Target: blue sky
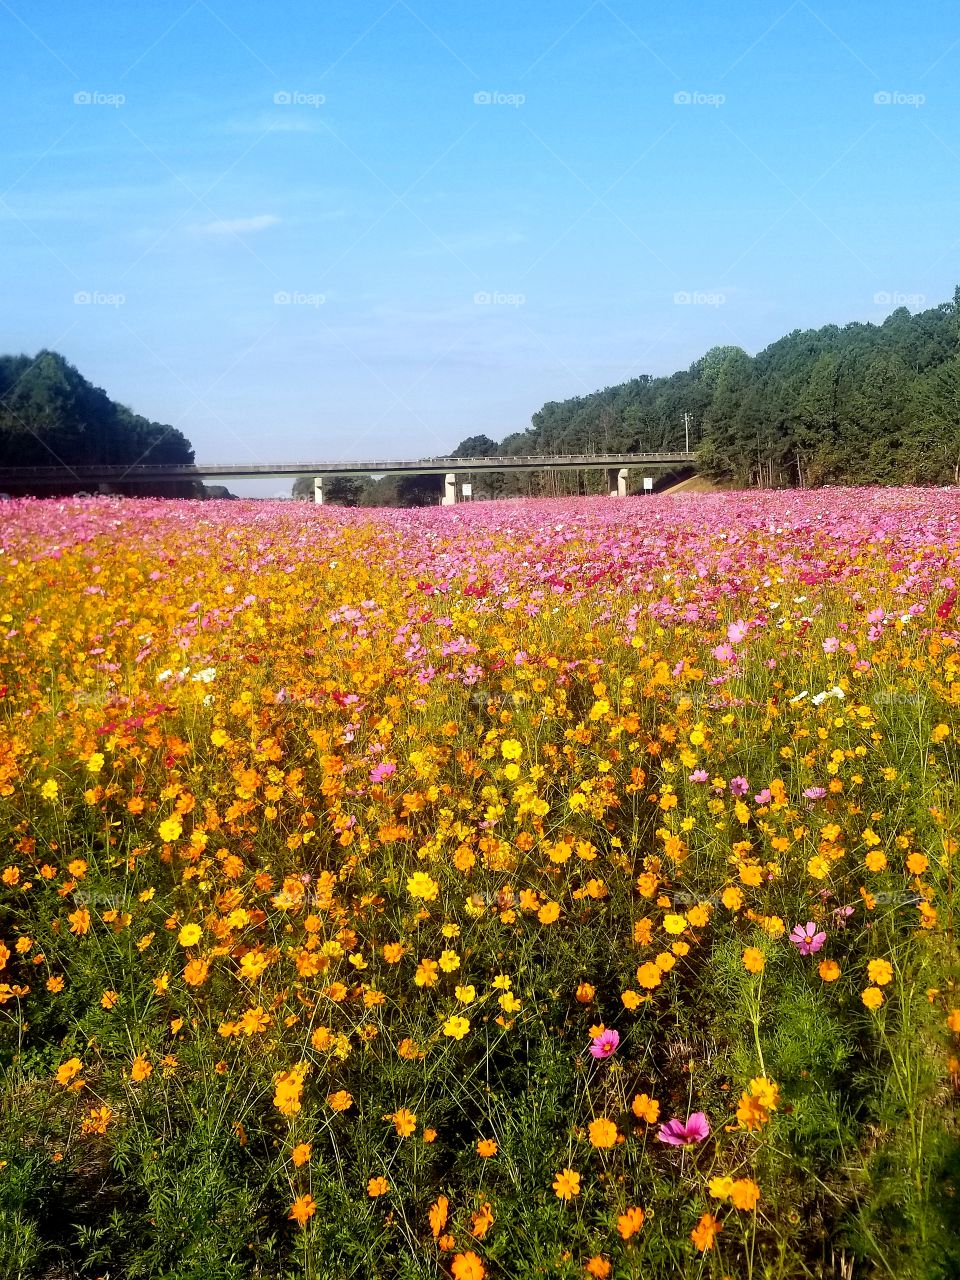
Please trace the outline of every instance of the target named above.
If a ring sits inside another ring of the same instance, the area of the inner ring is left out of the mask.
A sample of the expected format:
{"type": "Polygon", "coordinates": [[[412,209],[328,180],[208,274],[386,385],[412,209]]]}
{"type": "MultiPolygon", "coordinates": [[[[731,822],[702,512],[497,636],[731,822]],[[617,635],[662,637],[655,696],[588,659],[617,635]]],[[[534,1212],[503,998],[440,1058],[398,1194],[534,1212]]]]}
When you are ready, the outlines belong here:
{"type": "Polygon", "coordinates": [[[411,0],[289,0],[271,7],[242,0],[102,0],[94,6],[0,0],[0,282],[2,351],[59,350],[114,397],[187,433],[201,461],[415,456],[446,451],[475,431],[499,437],[524,427],[542,402],[685,366],[714,343],[738,343],[753,352],[795,327],[881,318],[903,299],[912,310],[947,299],[960,279],[960,108],[960,15],[950,3],[764,3],[652,6],[628,0],[411,0]]]}

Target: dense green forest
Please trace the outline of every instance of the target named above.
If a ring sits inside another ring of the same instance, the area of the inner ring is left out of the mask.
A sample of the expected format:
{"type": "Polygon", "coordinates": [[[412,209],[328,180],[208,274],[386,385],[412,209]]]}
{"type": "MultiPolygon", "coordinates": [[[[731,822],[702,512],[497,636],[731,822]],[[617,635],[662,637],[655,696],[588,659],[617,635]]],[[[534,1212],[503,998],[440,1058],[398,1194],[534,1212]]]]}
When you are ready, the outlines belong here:
{"type": "MultiPolygon", "coordinates": [[[[150,421],[109,398],[104,391],[92,385],[62,356],[46,349],[35,356],[0,356],[0,466],[164,463],[191,464],[195,457],[190,443],[176,428],[150,421]]],[[[192,481],[152,485],[149,492],[190,497],[203,488],[192,481]]],[[[143,486],[120,486],[121,491],[144,494],[148,490],[143,486]]],[[[35,484],[29,491],[40,492],[35,484]]]]}
{"type": "Polygon", "coordinates": [[[664,450],[684,447],[684,414],[689,413],[701,472],[743,486],[957,482],[960,463],[960,287],[951,302],[912,315],[905,307],[895,311],[881,324],[859,323],[793,332],[752,357],[735,345],[714,348],[684,371],[656,379],[645,375],[587,396],[547,404],[533,416],[531,428],[501,442],[503,453],[557,453],[664,450]]]}

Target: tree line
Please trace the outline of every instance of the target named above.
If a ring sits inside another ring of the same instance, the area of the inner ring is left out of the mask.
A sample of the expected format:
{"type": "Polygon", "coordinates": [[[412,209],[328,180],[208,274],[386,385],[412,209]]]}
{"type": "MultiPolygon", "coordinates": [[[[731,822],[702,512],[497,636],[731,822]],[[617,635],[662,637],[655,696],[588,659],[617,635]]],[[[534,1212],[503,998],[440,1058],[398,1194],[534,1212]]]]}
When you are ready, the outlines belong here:
{"type": "MultiPolygon", "coordinates": [[[[0,466],[193,464],[195,454],[190,443],[177,428],[148,420],[113,400],[101,389],[92,385],[60,354],[45,349],[36,356],[0,356],[0,466]]],[[[147,485],[120,484],[112,488],[132,495],[201,496],[204,486],[192,481],[164,482],[147,485]]],[[[2,486],[13,492],[60,493],[84,487],[77,483],[52,485],[2,486]]]]}

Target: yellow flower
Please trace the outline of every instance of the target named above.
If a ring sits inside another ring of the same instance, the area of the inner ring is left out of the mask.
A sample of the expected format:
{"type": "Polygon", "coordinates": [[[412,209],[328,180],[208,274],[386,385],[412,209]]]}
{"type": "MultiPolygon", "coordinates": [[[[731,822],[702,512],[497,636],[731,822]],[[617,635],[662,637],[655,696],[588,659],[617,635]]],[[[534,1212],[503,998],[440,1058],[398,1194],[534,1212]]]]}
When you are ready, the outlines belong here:
{"type": "Polygon", "coordinates": [[[40,789],[40,794],[43,799],[52,801],[57,798],[59,791],[59,786],[56,780],[51,778],[46,780],[42,785],[40,789]]]}
{"type": "Polygon", "coordinates": [[[460,966],[460,957],[454,952],[450,950],[444,950],[439,959],[439,967],[445,973],[451,973],[457,970],[460,966]]]}
{"type": "Polygon", "coordinates": [[[669,913],[664,917],[663,926],[667,934],[676,935],[683,933],[687,926],[687,921],[684,915],[673,913],[669,913]]]}
{"type": "Polygon", "coordinates": [[[339,1113],[350,1109],[354,1101],[352,1096],[347,1090],[339,1090],[327,1096],[327,1102],[331,1109],[339,1113]]]}
{"type": "Polygon", "coordinates": [[[202,936],[202,931],[201,927],[194,923],[190,923],[181,928],[178,935],[178,940],[181,945],[186,947],[195,945],[199,941],[202,936]]]}
{"type": "Polygon", "coordinates": [[[407,889],[412,898],[433,901],[439,896],[439,884],[426,872],[418,871],[407,879],[407,889]]]}
{"type": "Polygon", "coordinates": [[[869,986],[861,993],[861,1000],[865,1007],[871,1010],[876,1010],[884,1003],[884,995],[878,986],[869,986]]]}
{"type": "Polygon", "coordinates": [[[508,739],[503,742],[501,746],[501,754],[504,759],[510,761],[516,761],[521,758],[523,749],[521,743],[514,739],[508,739]]]}
{"type": "Polygon", "coordinates": [[[831,959],[823,959],[818,966],[818,971],[820,976],[824,982],[831,982],[836,981],[839,977],[841,972],[840,967],[837,962],[831,959]]]}
{"type": "Polygon", "coordinates": [[[474,985],[458,985],[455,989],[455,998],[462,1004],[468,1005],[476,1000],[476,991],[474,985]]]}
{"type": "Polygon", "coordinates": [[[456,1040],[461,1040],[467,1035],[470,1029],[470,1021],[462,1016],[452,1015],[445,1022],[442,1028],[443,1034],[456,1040]]]}
{"type": "Polygon", "coordinates": [[[183,830],[181,822],[176,818],[171,817],[159,823],[158,832],[161,840],[165,843],[173,843],[179,838],[183,830]]]}

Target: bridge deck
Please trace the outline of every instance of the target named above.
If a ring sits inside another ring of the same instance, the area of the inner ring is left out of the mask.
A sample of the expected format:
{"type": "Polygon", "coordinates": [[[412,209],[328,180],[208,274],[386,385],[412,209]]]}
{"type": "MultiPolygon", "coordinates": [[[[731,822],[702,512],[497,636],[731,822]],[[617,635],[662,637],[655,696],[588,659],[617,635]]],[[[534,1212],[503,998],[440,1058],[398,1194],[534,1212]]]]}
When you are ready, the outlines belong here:
{"type": "Polygon", "coordinates": [[[273,477],[277,476],[304,477],[338,475],[429,474],[516,470],[662,467],[691,465],[696,454],[681,451],[636,454],[558,455],[512,455],[503,457],[351,460],[314,462],[250,463],[99,465],[83,465],[0,467],[0,484],[103,482],[143,483],[164,480],[273,477]]]}

